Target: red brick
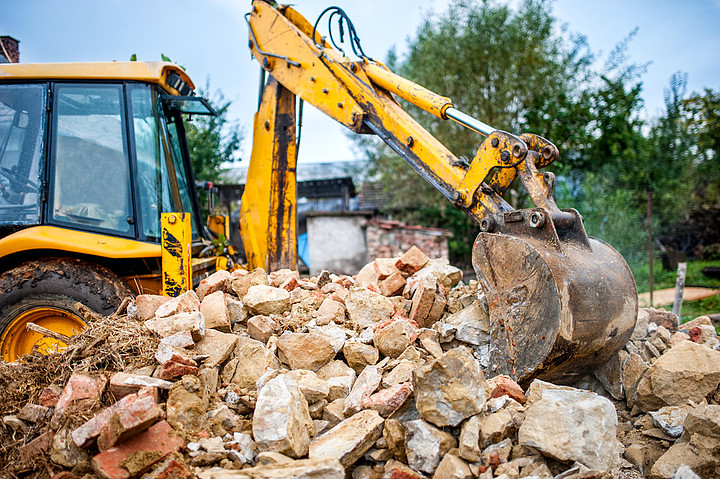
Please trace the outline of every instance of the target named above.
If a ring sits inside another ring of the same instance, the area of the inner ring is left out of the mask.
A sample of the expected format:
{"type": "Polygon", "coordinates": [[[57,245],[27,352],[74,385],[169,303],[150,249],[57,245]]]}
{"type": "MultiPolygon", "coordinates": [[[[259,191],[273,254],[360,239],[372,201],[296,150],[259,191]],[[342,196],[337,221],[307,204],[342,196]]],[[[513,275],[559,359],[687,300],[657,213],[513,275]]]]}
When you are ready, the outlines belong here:
{"type": "Polygon", "coordinates": [[[377,411],[382,417],[387,417],[400,407],[412,392],[412,388],[409,383],[398,384],[386,389],[384,389],[366,398],[362,402],[363,409],[371,409],[377,411]]]}
{"type": "Polygon", "coordinates": [[[396,271],[396,272],[390,275],[384,279],[379,282],[379,288],[381,292],[384,296],[393,296],[401,292],[405,286],[406,281],[402,274],[396,271]]]}
{"type": "Polygon", "coordinates": [[[144,478],[147,479],[188,479],[195,476],[185,468],[177,459],[170,457],[157,467],[144,478]]]}
{"type": "Polygon", "coordinates": [[[253,339],[266,343],[273,334],[279,334],[282,330],[280,324],[269,316],[261,315],[251,317],[247,322],[247,328],[249,336],[253,339]]]}
{"type": "Polygon", "coordinates": [[[228,271],[223,270],[219,270],[201,281],[195,291],[198,297],[201,301],[209,294],[219,291],[228,291],[230,287],[231,275],[228,271]]]}
{"type": "Polygon", "coordinates": [[[386,467],[386,471],[384,475],[383,474],[383,479],[421,479],[425,478],[425,476],[413,470],[408,466],[400,462],[394,461],[386,467]]]}
{"type": "Polygon", "coordinates": [[[110,379],[110,383],[109,387],[114,396],[119,399],[128,395],[137,393],[142,389],[148,387],[153,388],[170,389],[174,383],[168,381],[148,376],[135,375],[121,372],[119,372],[112,375],[110,379]]]}
{"type": "Polygon", "coordinates": [[[87,410],[100,404],[101,396],[107,384],[107,379],[103,376],[89,376],[85,374],[77,373],[73,373],[68,380],[64,389],[58,400],[52,420],[50,424],[56,423],[69,407],[82,404],[87,410]]]}
{"type": "Polygon", "coordinates": [[[158,377],[161,379],[168,380],[176,379],[186,375],[198,375],[199,371],[198,367],[190,365],[179,363],[173,361],[169,361],[162,365],[158,373],[158,377]]]}
{"type": "Polygon", "coordinates": [[[526,403],[526,397],[521,387],[511,378],[505,375],[498,375],[488,380],[489,388],[491,392],[489,397],[494,398],[506,395],[513,399],[521,404],[526,403]]]}
{"type": "Polygon", "coordinates": [[[429,261],[429,257],[423,253],[420,249],[413,245],[413,246],[398,259],[395,265],[401,271],[407,275],[411,275],[420,270],[429,261]]]}
{"type": "Polygon", "coordinates": [[[114,404],[100,412],[73,431],[71,435],[73,442],[79,447],[83,447],[87,448],[92,446],[114,411],[128,406],[138,400],[138,396],[134,395],[129,395],[124,397],[114,404]]]}
{"type": "Polygon", "coordinates": [[[119,445],[111,448],[95,456],[92,460],[92,466],[97,475],[104,479],[131,479],[139,476],[146,471],[153,465],[185,445],[184,441],[176,434],[167,422],[162,421],[157,423],[142,433],[119,445]]]}
{"type": "Polygon", "coordinates": [[[280,283],[279,287],[287,290],[288,291],[292,291],[297,288],[300,287],[300,283],[297,278],[293,277],[291,277],[284,281],[281,285],[280,283]]]}
{"type": "Polygon", "coordinates": [[[140,397],[135,401],[125,407],[117,408],[111,415],[101,430],[97,440],[98,447],[100,451],[104,451],[140,433],[148,428],[160,418],[160,411],[153,397],[145,397],[140,397]]]}
{"type": "Polygon", "coordinates": [[[377,277],[378,281],[380,281],[394,274],[400,272],[396,265],[397,260],[389,258],[377,258],[373,263],[377,277]]]}
{"type": "Polygon", "coordinates": [[[41,455],[48,453],[51,450],[54,434],[53,430],[49,430],[26,444],[19,447],[19,451],[24,462],[27,463],[41,455]]]}
{"type": "Polygon", "coordinates": [[[51,385],[43,390],[40,395],[38,401],[42,406],[49,407],[56,407],[59,398],[62,393],[62,390],[59,386],[51,385]]]}

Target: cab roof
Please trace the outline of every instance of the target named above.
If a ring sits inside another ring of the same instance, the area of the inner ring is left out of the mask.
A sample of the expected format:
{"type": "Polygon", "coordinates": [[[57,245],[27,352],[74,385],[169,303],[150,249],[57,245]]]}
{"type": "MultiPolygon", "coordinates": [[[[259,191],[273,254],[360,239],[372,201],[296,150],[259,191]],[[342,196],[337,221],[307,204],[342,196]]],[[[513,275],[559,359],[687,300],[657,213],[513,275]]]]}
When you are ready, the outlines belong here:
{"type": "Polygon", "coordinates": [[[160,85],[168,91],[174,94],[180,93],[168,83],[168,74],[175,73],[193,90],[195,85],[184,70],[175,64],[168,62],[88,62],[86,63],[6,63],[0,64],[0,82],[7,80],[109,80],[153,82],[160,85]]]}

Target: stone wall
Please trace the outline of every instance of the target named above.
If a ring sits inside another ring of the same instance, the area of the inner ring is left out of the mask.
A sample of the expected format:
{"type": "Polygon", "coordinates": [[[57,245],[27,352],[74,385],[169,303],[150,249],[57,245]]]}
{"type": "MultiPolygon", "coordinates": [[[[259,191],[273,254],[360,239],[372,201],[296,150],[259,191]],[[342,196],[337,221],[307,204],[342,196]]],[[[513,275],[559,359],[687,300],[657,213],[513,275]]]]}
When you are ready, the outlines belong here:
{"type": "Polygon", "coordinates": [[[366,222],[366,232],[367,254],[368,258],[383,258],[400,256],[412,246],[415,245],[432,258],[448,258],[448,238],[452,235],[448,230],[408,225],[399,221],[373,219],[366,222]]]}

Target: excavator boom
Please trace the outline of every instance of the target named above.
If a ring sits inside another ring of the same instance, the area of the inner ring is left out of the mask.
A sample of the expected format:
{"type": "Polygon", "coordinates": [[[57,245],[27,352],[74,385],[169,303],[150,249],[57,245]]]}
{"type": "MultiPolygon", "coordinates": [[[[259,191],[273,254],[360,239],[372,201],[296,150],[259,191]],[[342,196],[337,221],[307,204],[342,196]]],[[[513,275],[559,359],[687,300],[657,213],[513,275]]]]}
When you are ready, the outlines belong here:
{"type": "MultiPolygon", "coordinates": [[[[295,95],[359,134],[376,134],[409,164],[416,172],[477,223],[480,231],[473,248],[473,264],[488,302],[491,321],[491,374],[510,374],[523,385],[537,377],[566,382],[611,358],[626,343],[633,329],[637,312],[637,296],[634,279],[622,256],[605,242],[586,236],[581,216],[574,210],[560,210],[553,199],[554,174],[538,171],[560,157],[557,148],[548,140],[533,134],[514,135],[494,128],[458,110],[450,100],[391,72],[388,68],[365,55],[357,40],[352,49],[361,58],[354,62],[333,46],[304,18],[291,7],[255,0],[248,16],[250,50],[270,77],[256,118],[253,154],[241,222],[244,226],[253,212],[252,205],[272,205],[261,223],[255,223],[256,237],[244,239],[251,266],[294,267],[276,261],[282,248],[291,249],[295,241],[294,230],[277,219],[294,221],[294,171],[297,146],[285,136],[294,130],[294,111],[281,117],[280,105],[294,103],[295,95]],[[485,137],[471,162],[457,157],[427,131],[397,102],[395,95],[442,119],[455,121],[485,137]],[[522,182],[536,208],[517,211],[501,197],[516,177],[522,182]],[[264,165],[262,174],[252,175],[257,163],[264,165]],[[280,187],[269,175],[280,177],[280,187]],[[279,112],[267,114],[275,107],[279,112]]],[[[290,253],[284,258],[296,261],[290,253]]]]}

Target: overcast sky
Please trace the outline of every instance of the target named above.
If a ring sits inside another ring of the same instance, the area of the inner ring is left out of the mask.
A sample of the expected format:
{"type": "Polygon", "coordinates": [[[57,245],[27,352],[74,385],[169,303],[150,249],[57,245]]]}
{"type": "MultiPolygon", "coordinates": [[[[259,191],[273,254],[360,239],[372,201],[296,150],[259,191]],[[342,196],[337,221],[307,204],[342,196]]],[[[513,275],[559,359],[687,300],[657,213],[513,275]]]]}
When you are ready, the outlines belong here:
{"type": "MultiPolygon", "coordinates": [[[[159,60],[161,52],[184,66],[196,84],[204,87],[208,80],[212,89],[220,89],[233,104],[230,117],[239,121],[246,134],[243,159],[250,153],[252,120],[257,101],[259,66],[251,59],[247,46],[247,29],[243,14],[249,10],[250,1],[218,0],[195,1],[125,0],[0,0],[0,35],[10,35],[20,40],[21,62],[39,62],[127,60],[135,52],[140,60],[159,60]]],[[[554,15],[567,24],[569,31],[586,35],[591,49],[606,54],[636,26],[639,30],[629,49],[631,61],[638,63],[652,62],[643,78],[647,115],[656,115],[663,108],[663,92],[672,73],[679,70],[688,73],[690,91],[720,88],[720,0],[557,0],[553,7],[554,15]]],[[[402,55],[409,38],[430,11],[443,11],[449,0],[363,0],[299,0],[295,8],[312,23],[324,7],[340,5],[353,20],[367,55],[383,59],[393,44],[402,55]]],[[[306,107],[299,161],[332,161],[353,159],[352,143],[345,137],[343,127],[311,108],[306,107]]]]}

